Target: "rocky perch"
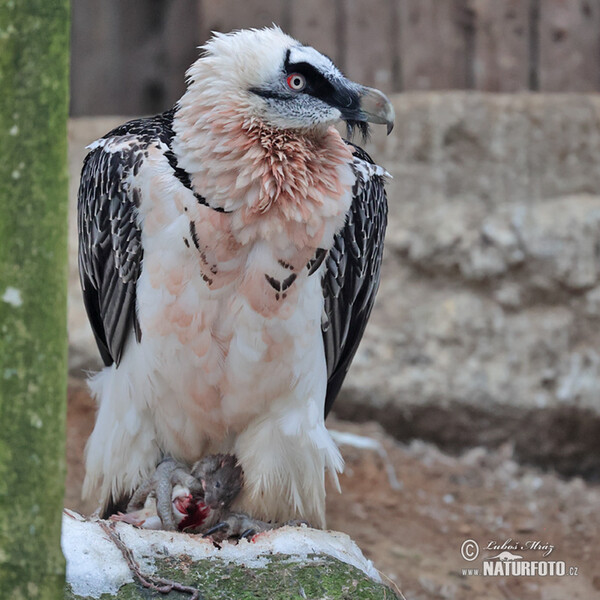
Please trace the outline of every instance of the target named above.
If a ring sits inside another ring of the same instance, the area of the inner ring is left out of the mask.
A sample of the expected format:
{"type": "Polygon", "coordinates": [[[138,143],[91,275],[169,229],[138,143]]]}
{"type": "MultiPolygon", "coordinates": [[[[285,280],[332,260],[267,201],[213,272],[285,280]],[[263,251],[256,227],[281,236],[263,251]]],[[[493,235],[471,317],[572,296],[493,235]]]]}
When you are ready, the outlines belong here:
{"type": "Polygon", "coordinates": [[[67,562],[67,582],[65,595],[66,599],[111,598],[127,599],[148,598],[246,599],[290,600],[295,599],[398,599],[396,593],[382,583],[379,573],[346,534],[303,527],[286,527],[256,535],[252,541],[243,540],[236,544],[225,542],[219,547],[201,536],[170,532],[138,529],[128,524],[86,519],[71,511],[65,511],[63,518],[62,548],[67,562]]]}

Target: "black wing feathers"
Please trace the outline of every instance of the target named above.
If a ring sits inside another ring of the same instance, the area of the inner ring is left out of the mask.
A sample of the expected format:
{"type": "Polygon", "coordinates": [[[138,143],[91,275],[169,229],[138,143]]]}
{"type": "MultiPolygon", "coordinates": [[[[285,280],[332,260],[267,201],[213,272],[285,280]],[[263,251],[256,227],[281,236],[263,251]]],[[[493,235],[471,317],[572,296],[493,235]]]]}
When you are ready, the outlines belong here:
{"type": "Polygon", "coordinates": [[[79,268],[85,306],[104,364],[119,363],[126,338],[135,317],[135,287],[142,255],[140,240],[141,233],[135,221],[135,207],[127,184],[122,178],[127,175],[130,149],[110,153],[99,147],[89,153],[84,163],[79,193],[79,268]]]}
{"type": "Polygon", "coordinates": [[[138,190],[127,181],[129,174],[137,175],[149,144],[162,142],[170,146],[173,135],[172,126],[173,110],[156,117],[131,121],[111,131],[104,139],[121,143],[117,151],[113,147],[107,150],[100,146],[91,150],[84,162],[78,196],[79,270],[85,306],[104,364],[120,363],[124,346],[132,330],[139,342],[141,332],[135,311],[136,297],[136,283],[139,276],[142,257],[141,232],[136,219],[140,199],[138,190]]]}
{"type": "MultiPolygon", "coordinates": [[[[373,306],[380,279],[380,272],[383,250],[383,240],[387,222],[387,201],[382,176],[376,175],[366,178],[358,171],[353,194],[353,200],[344,228],[336,235],[333,246],[326,257],[326,270],[322,281],[325,300],[325,313],[327,318],[323,326],[323,334],[328,375],[328,381],[324,414],[327,415],[341,387],[362,337],[373,306]]],[[[373,164],[372,160],[364,150],[352,144],[354,155],[364,161],[373,164]]]]}

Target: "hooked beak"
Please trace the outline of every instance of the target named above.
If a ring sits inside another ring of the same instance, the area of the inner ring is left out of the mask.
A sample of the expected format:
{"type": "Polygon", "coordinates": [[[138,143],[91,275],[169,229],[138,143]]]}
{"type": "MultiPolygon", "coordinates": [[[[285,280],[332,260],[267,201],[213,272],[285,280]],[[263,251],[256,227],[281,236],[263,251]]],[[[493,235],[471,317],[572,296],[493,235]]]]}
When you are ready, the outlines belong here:
{"type": "Polygon", "coordinates": [[[363,116],[363,120],[369,122],[377,124],[387,124],[387,134],[389,135],[393,129],[395,117],[395,112],[393,106],[385,94],[376,89],[368,87],[362,87],[360,94],[360,111],[363,116]]]}
{"type": "Polygon", "coordinates": [[[387,124],[387,134],[390,134],[394,126],[395,112],[393,106],[385,94],[376,89],[348,82],[349,84],[345,94],[339,94],[342,98],[344,97],[348,99],[345,105],[340,102],[337,106],[340,110],[343,119],[351,126],[361,123],[387,124]]]}

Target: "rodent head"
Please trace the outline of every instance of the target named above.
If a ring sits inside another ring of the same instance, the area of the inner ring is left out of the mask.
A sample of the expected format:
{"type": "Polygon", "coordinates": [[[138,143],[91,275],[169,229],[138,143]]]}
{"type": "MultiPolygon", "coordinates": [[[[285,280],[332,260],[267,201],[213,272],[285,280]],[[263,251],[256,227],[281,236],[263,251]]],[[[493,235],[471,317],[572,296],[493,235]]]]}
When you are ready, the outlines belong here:
{"type": "Polygon", "coordinates": [[[229,507],[241,490],[243,483],[243,472],[234,455],[228,454],[215,454],[204,458],[193,466],[192,474],[201,481],[204,492],[204,503],[213,509],[220,509],[229,507]]]}

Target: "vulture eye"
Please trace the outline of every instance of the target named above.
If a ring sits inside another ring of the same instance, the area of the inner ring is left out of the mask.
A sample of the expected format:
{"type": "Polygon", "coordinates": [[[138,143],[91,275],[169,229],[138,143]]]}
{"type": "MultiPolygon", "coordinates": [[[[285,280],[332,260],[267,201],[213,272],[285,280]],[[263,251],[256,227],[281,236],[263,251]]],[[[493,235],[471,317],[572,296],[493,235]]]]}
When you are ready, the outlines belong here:
{"type": "Polygon", "coordinates": [[[287,83],[290,88],[295,91],[301,91],[305,88],[306,84],[306,80],[304,76],[298,73],[292,73],[287,78],[287,83]]]}

